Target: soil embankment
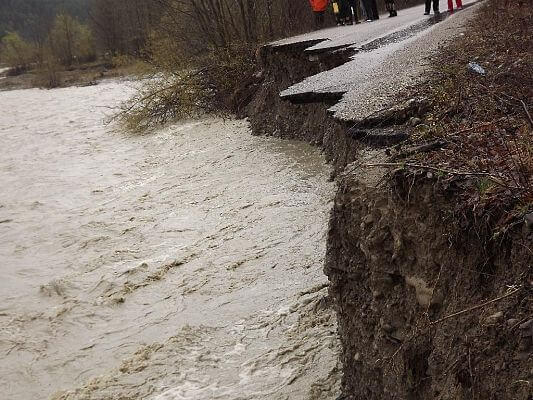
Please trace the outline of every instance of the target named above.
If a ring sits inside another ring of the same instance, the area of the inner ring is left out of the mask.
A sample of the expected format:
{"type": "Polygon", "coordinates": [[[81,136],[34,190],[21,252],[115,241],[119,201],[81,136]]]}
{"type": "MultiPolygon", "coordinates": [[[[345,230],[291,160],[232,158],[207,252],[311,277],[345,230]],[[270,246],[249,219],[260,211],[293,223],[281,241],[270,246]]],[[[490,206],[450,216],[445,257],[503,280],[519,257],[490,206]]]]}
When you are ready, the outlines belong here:
{"type": "Polygon", "coordinates": [[[341,179],[331,218],[325,271],[330,280],[330,294],[336,302],[340,336],[343,344],[344,393],[351,399],[530,399],[531,302],[530,269],[533,258],[531,252],[532,232],[522,223],[495,238],[492,221],[476,219],[476,213],[468,212],[462,198],[465,192],[472,190],[473,183],[462,179],[441,181],[432,174],[422,173],[409,176],[399,171],[394,178],[379,188],[369,182],[363,171],[348,173],[341,179]]]}
{"type": "MultiPolygon", "coordinates": [[[[431,107],[443,99],[407,99],[367,119],[351,123],[353,127],[334,119],[327,110],[341,98],[338,93],[302,96],[288,101],[280,100],[279,93],[306,77],[342,64],[350,54],[348,48],[310,55],[302,51],[309,43],[264,48],[260,54],[263,67],[263,84],[248,110],[254,133],[308,141],[323,148],[328,160],[335,165],[338,188],[330,221],[325,271],[330,281],[329,295],[335,305],[343,351],[343,399],[504,399],[531,400],[531,359],[533,324],[531,303],[533,251],[531,204],[524,186],[518,192],[491,173],[455,173],[439,165],[421,168],[406,162],[406,157],[429,161],[428,153],[438,152],[452,140],[456,148],[462,147],[456,137],[443,139],[429,133],[437,112],[431,107]]],[[[444,110],[449,116],[462,100],[460,94],[451,110],[444,110]]],[[[481,153],[492,144],[477,141],[481,153]]],[[[431,82],[435,93],[441,93],[436,80],[431,82]]],[[[481,115],[475,123],[486,128],[481,115]]],[[[523,12],[517,5],[508,12],[523,12]]],[[[476,124],[464,131],[473,134],[476,124]]],[[[508,158],[515,159],[518,153],[508,153],[508,158]]]]}
{"type": "Polygon", "coordinates": [[[281,91],[309,76],[325,71],[343,64],[348,61],[354,51],[348,50],[341,50],[311,57],[304,53],[304,49],[321,40],[274,47],[262,47],[258,53],[259,61],[262,68],[262,83],[253,99],[246,109],[248,114],[253,134],[305,141],[323,148],[328,162],[332,163],[336,170],[342,170],[346,164],[356,159],[358,142],[346,134],[347,127],[329,116],[326,110],[340,99],[341,94],[324,95],[318,98],[311,96],[301,98],[296,102],[290,102],[282,100],[279,95],[281,91]]]}

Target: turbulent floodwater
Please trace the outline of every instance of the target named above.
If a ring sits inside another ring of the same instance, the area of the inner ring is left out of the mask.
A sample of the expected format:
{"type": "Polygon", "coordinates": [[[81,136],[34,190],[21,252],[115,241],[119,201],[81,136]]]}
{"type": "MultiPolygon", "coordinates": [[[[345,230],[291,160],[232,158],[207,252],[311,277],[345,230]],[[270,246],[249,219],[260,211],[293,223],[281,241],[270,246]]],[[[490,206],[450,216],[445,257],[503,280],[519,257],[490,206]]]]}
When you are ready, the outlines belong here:
{"type": "Polygon", "coordinates": [[[131,136],[103,124],[104,113],[132,93],[126,83],[110,82],[94,87],[61,89],[50,91],[32,90],[0,92],[0,253],[2,278],[0,282],[0,398],[15,400],[59,398],[64,399],[334,399],[338,386],[336,323],[327,301],[326,278],[321,273],[332,184],[327,183],[328,171],[317,151],[303,144],[251,136],[246,122],[214,119],[177,124],[145,136],[131,136]]]}

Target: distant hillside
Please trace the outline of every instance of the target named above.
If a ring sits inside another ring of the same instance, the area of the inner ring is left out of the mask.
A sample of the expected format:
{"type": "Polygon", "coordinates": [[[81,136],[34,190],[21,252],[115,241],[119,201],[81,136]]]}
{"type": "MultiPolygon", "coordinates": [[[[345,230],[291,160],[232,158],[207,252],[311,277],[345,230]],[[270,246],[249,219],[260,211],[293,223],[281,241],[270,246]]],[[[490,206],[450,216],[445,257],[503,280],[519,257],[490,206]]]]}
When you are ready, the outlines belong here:
{"type": "Polygon", "coordinates": [[[64,11],[78,18],[83,21],[87,19],[88,9],[88,0],[0,0],[0,38],[8,31],[15,31],[29,39],[35,39],[40,37],[44,37],[43,33],[48,31],[49,25],[57,13],[64,11]]]}

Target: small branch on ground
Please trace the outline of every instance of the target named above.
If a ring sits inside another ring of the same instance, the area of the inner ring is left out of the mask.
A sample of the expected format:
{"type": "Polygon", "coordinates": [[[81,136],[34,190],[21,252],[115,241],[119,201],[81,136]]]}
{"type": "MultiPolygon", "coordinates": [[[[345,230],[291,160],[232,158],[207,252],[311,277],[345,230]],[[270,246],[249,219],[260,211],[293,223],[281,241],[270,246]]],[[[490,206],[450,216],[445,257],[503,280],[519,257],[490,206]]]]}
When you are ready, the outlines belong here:
{"type": "Polygon", "coordinates": [[[524,288],[520,287],[506,294],[486,302],[466,309],[460,311],[449,315],[435,321],[430,322],[429,326],[433,326],[441,323],[449,319],[458,317],[458,316],[477,310],[485,307],[488,305],[498,302],[515,294],[524,288]]]}
{"type": "Polygon", "coordinates": [[[446,174],[458,176],[472,176],[483,177],[490,180],[496,184],[504,188],[509,189],[522,189],[507,184],[497,177],[491,174],[483,172],[465,172],[450,170],[429,165],[416,164],[412,163],[377,163],[373,164],[365,164],[361,167],[373,168],[377,167],[392,168],[403,168],[407,167],[412,168],[423,169],[441,173],[446,174]]]}

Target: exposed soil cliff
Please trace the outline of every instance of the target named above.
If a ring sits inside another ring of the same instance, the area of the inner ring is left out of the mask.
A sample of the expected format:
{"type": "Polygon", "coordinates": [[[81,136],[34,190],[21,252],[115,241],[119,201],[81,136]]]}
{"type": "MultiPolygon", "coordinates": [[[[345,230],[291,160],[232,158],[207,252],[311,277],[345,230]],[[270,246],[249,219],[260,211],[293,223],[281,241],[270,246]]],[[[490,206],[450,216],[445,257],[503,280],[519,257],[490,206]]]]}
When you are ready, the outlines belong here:
{"type": "Polygon", "coordinates": [[[532,374],[530,356],[532,335],[531,300],[532,231],[521,220],[509,231],[495,236],[492,225],[499,217],[494,215],[477,220],[475,214],[466,212],[460,195],[472,189],[471,182],[455,180],[444,182],[425,174],[408,176],[401,172],[381,187],[369,183],[366,175],[359,172],[347,172],[341,179],[331,218],[325,271],[331,281],[330,294],[336,303],[340,337],[343,343],[344,393],[347,399],[530,399],[532,374]]]}
{"type": "Polygon", "coordinates": [[[271,47],[267,46],[260,49],[258,56],[261,67],[262,83],[246,111],[254,134],[272,136],[288,139],[302,140],[321,147],[324,151],[328,162],[332,163],[337,171],[341,170],[350,162],[355,160],[359,142],[349,135],[346,135],[347,127],[330,117],[327,113],[327,109],[339,100],[339,96],[334,95],[328,96],[301,98],[298,103],[290,102],[281,99],[279,93],[283,90],[309,76],[345,63],[353,51],[343,50],[311,57],[302,51],[313,44],[311,41],[287,46],[271,47]]]}

